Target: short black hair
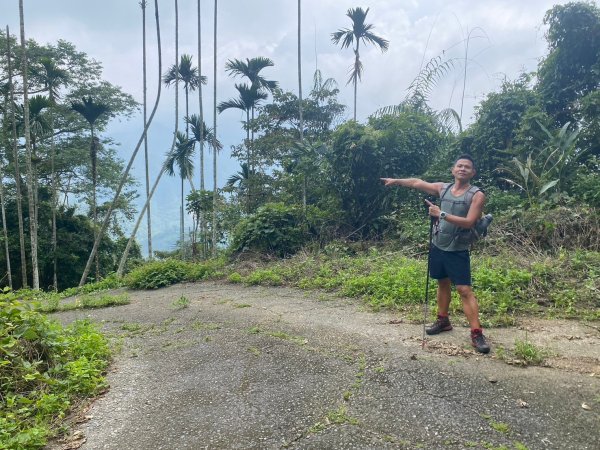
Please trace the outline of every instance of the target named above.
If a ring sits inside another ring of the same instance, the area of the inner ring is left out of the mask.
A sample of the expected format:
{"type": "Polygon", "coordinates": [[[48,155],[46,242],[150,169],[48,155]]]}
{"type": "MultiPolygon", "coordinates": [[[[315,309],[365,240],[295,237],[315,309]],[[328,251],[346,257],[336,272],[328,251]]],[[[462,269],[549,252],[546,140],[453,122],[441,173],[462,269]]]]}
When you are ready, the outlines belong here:
{"type": "Polygon", "coordinates": [[[476,165],[474,160],[472,156],[468,154],[462,154],[455,159],[453,166],[455,166],[458,161],[458,160],[465,159],[471,161],[472,165],[473,165],[473,169],[476,169],[476,165]]]}

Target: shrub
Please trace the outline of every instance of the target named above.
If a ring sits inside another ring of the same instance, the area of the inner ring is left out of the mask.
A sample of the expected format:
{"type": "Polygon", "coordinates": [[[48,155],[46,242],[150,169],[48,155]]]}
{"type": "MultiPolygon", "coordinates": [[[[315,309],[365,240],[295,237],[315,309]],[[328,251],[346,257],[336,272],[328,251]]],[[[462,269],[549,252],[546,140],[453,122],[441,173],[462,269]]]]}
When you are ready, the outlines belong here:
{"type": "Polygon", "coordinates": [[[151,262],[132,271],[125,277],[124,281],[127,286],[133,289],[156,289],[178,283],[186,280],[190,264],[186,262],[178,260],[171,259],[169,260],[151,262]]]}
{"type": "Polygon", "coordinates": [[[172,259],[166,260],[154,261],[139,267],[135,269],[126,276],[124,280],[125,285],[133,289],[156,289],[185,281],[199,281],[217,273],[217,270],[223,265],[223,261],[219,260],[214,260],[201,263],[196,263],[172,259]]]}
{"type": "Polygon", "coordinates": [[[253,251],[284,256],[293,254],[307,241],[308,233],[304,231],[307,227],[307,223],[303,218],[301,209],[294,206],[287,206],[281,203],[271,203],[260,207],[255,214],[241,221],[234,231],[232,244],[230,249],[234,253],[246,251],[253,251]]]}
{"type": "Polygon", "coordinates": [[[38,448],[44,445],[48,437],[56,433],[57,422],[64,417],[75,399],[96,394],[106,386],[103,374],[107,366],[110,354],[107,340],[88,321],[79,321],[65,328],[37,311],[34,303],[20,301],[14,293],[0,294],[0,352],[4,356],[0,366],[0,390],[3,400],[0,404],[0,448],[21,449],[38,448]]]}

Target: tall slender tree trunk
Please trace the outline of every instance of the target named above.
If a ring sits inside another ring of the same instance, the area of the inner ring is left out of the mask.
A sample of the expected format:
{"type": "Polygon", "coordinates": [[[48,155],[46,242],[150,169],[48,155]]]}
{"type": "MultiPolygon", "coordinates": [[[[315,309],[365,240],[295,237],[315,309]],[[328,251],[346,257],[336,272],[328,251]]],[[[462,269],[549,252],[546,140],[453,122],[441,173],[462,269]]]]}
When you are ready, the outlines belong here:
{"type": "MultiPolygon", "coordinates": [[[[94,241],[96,240],[98,233],[97,203],[97,160],[98,144],[93,125],[91,125],[91,141],[90,154],[92,174],[92,219],[94,230],[94,241]]],[[[99,254],[96,252],[95,259],[95,281],[99,281],[100,279],[99,254]]]]}
{"type": "Polygon", "coordinates": [[[184,230],[184,178],[185,177],[181,176],[181,194],[180,217],[180,232],[182,251],[181,255],[182,259],[185,257],[184,236],[185,231],[184,230]]]}
{"type": "MultiPolygon", "coordinates": [[[[301,0],[298,0],[298,74],[299,96],[299,135],[300,143],[303,144],[303,110],[302,75],[301,52],[301,0]]],[[[303,211],[306,212],[307,196],[307,185],[306,174],[303,174],[302,179],[302,197],[303,211]]]]}
{"type": "MultiPolygon", "coordinates": [[[[156,179],[143,208],[140,212],[137,220],[121,258],[117,272],[118,278],[122,277],[131,246],[134,241],[141,222],[150,204],[152,198],[161,178],[165,171],[165,166],[163,164],[156,179]]],[[[162,56],[161,47],[160,28],[158,4],[158,0],[154,0],[157,41],[158,63],[158,92],[155,104],[149,121],[146,125],[144,129],[143,137],[145,137],[146,133],[158,106],[161,92],[162,80],[162,56]]],[[[173,151],[175,144],[175,139],[172,140],[171,151],[173,151]]],[[[116,202],[116,197],[113,202],[116,202]]]]}
{"type": "Polygon", "coordinates": [[[23,219],[22,196],[20,166],[20,161],[18,149],[18,144],[16,122],[14,104],[14,88],[12,70],[12,65],[9,26],[6,27],[7,45],[7,66],[9,81],[9,104],[10,120],[12,123],[13,155],[14,161],[16,195],[19,235],[21,264],[22,288],[28,288],[27,260],[26,256],[25,243],[24,223],[23,219]]]}
{"type": "Polygon", "coordinates": [[[54,113],[55,101],[52,89],[51,87],[49,90],[49,96],[51,104],[50,113],[51,143],[50,142],[51,150],[51,168],[52,204],[52,234],[51,238],[53,277],[53,290],[58,292],[57,269],[57,205],[58,201],[57,196],[57,180],[55,167],[56,151],[54,132],[54,113]]]}
{"type": "MultiPolygon", "coordinates": [[[[139,2],[142,9],[142,21],[143,43],[143,115],[144,127],[146,127],[147,121],[147,69],[146,46],[146,13],[147,1],[143,0],[139,2]]],[[[148,142],[147,135],[145,135],[144,140],[145,171],[146,191],[146,197],[148,200],[150,193],[149,163],[148,142]]],[[[151,216],[151,208],[149,203],[147,210],[147,225],[148,255],[150,260],[153,260],[152,239],[151,216]]]]}
{"type": "MultiPolygon", "coordinates": [[[[200,168],[200,190],[204,191],[205,187],[204,174],[204,125],[203,108],[202,87],[202,83],[199,83],[198,90],[199,111],[200,133],[199,148],[200,168]]],[[[197,26],[198,40],[197,44],[198,60],[198,72],[201,77],[202,75],[202,64],[201,41],[201,1],[197,0],[197,26]]],[[[205,216],[203,212],[200,212],[199,217],[202,253],[202,257],[205,258],[207,253],[206,242],[206,233],[205,216]]]]}
{"type": "Polygon", "coordinates": [[[28,66],[24,21],[23,0],[19,0],[20,32],[20,40],[22,52],[22,68],[23,86],[25,142],[27,156],[26,159],[28,178],[27,182],[28,188],[30,223],[31,256],[32,262],[32,286],[34,290],[39,290],[39,276],[37,238],[37,225],[35,209],[35,201],[34,188],[36,184],[33,178],[32,155],[29,116],[28,85],[28,66]]]}
{"type": "Polygon", "coordinates": [[[252,184],[251,183],[251,175],[252,171],[251,166],[251,152],[250,129],[250,114],[248,110],[246,110],[247,120],[246,122],[247,126],[247,138],[246,142],[247,150],[247,182],[246,197],[247,203],[246,207],[246,211],[249,215],[251,211],[251,195],[252,197],[251,188],[252,184]]]}
{"type": "MultiPolygon", "coordinates": [[[[179,61],[178,38],[178,29],[179,25],[178,12],[178,0],[174,0],[175,10],[175,66],[176,70],[175,85],[175,124],[174,139],[176,139],[178,128],[178,115],[179,99],[178,95],[179,77],[179,61]]],[[[180,213],[180,256],[182,260],[184,257],[184,235],[183,231],[184,227],[183,222],[183,210],[180,213]]],[[[183,184],[183,178],[182,181],[183,184]]]]}
{"type": "Polygon", "coordinates": [[[212,256],[216,258],[217,250],[217,199],[218,195],[217,178],[217,96],[217,28],[218,6],[218,0],[214,0],[214,35],[213,58],[214,60],[213,75],[214,84],[213,89],[213,156],[213,184],[214,188],[213,195],[212,232],[212,256]]]}
{"type": "MultiPolygon", "coordinates": [[[[162,55],[161,50],[160,27],[158,4],[158,0],[154,0],[157,37],[158,53],[158,91],[154,106],[147,123],[139,140],[131,156],[123,174],[112,201],[106,214],[98,236],[95,241],[79,283],[80,287],[84,285],[89,274],[94,257],[98,249],[100,238],[106,230],[112,216],[113,211],[128,177],[130,171],[136,156],[141,146],[158,107],[160,99],[162,84],[162,55]]],[[[172,149],[174,148],[175,136],[173,139],[172,149]]],[[[141,214],[145,213],[146,207],[145,207],[141,214]]]]}
{"type": "MultiPolygon", "coordinates": [[[[7,270],[7,274],[8,282],[10,289],[13,289],[12,274],[11,266],[10,261],[10,257],[8,237],[6,217],[5,206],[5,202],[3,182],[0,182],[0,200],[2,219],[2,224],[3,234],[5,245],[5,253],[7,270]]],[[[2,162],[0,159],[0,179],[2,181],[4,174],[2,162]]]]}
{"type": "MultiPolygon", "coordinates": [[[[354,80],[354,108],[353,117],[354,121],[356,121],[357,115],[357,92],[358,76],[356,72],[355,73],[354,80]]],[[[356,42],[357,42],[355,52],[355,70],[356,71],[358,67],[359,61],[359,47],[360,41],[358,38],[356,42]]]]}

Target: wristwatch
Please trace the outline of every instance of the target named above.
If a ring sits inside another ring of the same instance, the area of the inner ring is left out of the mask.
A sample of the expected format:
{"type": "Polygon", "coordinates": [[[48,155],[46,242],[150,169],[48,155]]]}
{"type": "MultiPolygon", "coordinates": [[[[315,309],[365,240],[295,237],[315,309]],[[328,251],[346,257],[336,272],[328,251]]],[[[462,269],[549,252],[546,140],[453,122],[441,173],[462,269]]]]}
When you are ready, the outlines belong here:
{"type": "Polygon", "coordinates": [[[440,219],[445,220],[448,214],[444,211],[441,211],[440,214],[440,219]]]}

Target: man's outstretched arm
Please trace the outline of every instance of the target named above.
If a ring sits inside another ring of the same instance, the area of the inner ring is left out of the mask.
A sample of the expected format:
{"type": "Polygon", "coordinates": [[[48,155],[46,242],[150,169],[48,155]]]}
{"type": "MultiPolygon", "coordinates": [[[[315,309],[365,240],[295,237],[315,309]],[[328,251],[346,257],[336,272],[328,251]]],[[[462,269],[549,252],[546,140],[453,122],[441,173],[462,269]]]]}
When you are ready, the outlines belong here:
{"type": "Polygon", "coordinates": [[[438,182],[431,183],[417,178],[405,178],[401,179],[387,178],[381,178],[381,179],[385,186],[400,186],[412,188],[419,190],[431,195],[440,196],[440,192],[442,188],[443,184],[444,183],[438,182]]]}

